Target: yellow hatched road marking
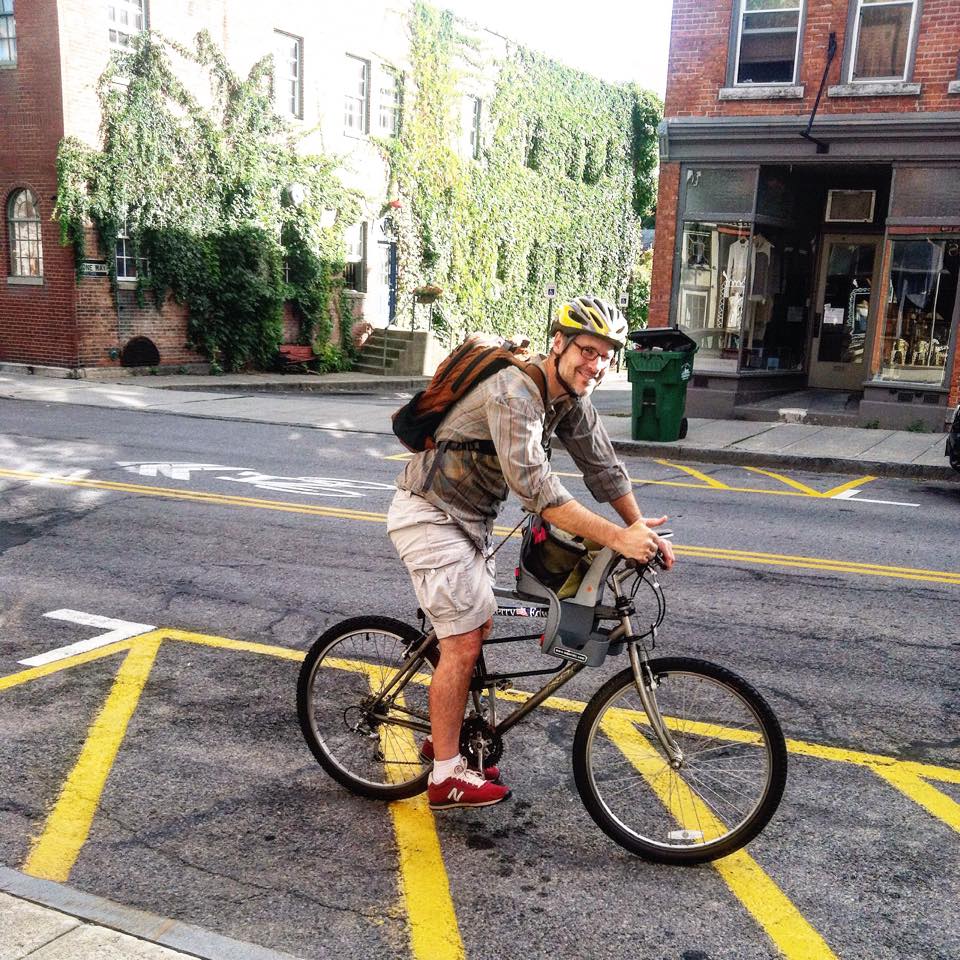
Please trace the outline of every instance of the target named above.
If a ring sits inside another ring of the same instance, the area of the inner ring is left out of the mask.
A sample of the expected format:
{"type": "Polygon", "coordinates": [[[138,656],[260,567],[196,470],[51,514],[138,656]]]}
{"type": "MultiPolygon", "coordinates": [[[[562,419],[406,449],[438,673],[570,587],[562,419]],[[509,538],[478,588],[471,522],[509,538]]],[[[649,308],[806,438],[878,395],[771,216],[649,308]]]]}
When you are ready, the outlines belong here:
{"type": "MultiPolygon", "coordinates": [[[[773,941],[787,960],[828,960],[836,956],[821,936],[804,918],[794,905],[752,857],[742,849],[711,864],[719,873],[730,889],[773,941]]],[[[639,730],[620,713],[611,710],[601,723],[602,728],[642,776],[681,828],[700,832],[707,841],[724,835],[726,827],[680,775],[670,769],[639,730]]]]}
{"type": "Polygon", "coordinates": [[[67,779],[39,837],[34,842],[23,869],[28,875],[65,883],[88,836],[103,790],[156,657],[162,638],[158,630],[136,637],[118,672],[110,693],[101,711],[91,726],[78,760],[67,779]]]}
{"type": "Polygon", "coordinates": [[[402,893],[407,909],[413,955],[418,960],[462,960],[465,954],[433,815],[424,794],[409,800],[391,803],[389,807],[399,850],[402,893]]]}
{"type": "MultiPolygon", "coordinates": [[[[113,762],[163,640],[174,640],[302,662],[303,652],[282,647],[172,629],[161,629],[58,662],[0,678],[0,691],[129,649],[102,711],[92,726],[81,755],[23,869],[34,876],[66,880],[86,838],[113,762]]],[[[401,888],[410,921],[411,942],[416,960],[462,960],[464,952],[433,818],[423,797],[391,804],[390,809],[401,857],[401,888]]],[[[829,948],[752,858],[741,851],[712,865],[788,957],[831,958],[829,948]]],[[[925,781],[929,779],[960,784],[960,770],[790,739],[786,742],[789,753],[865,766],[955,830],[960,831],[960,805],[925,781]]],[[[636,738],[642,736],[633,724],[644,721],[642,712],[617,707],[609,712],[608,722],[619,730],[629,726],[636,738]]],[[[551,696],[542,705],[567,712],[583,712],[584,702],[551,696]]],[[[755,739],[754,734],[734,728],[718,730],[711,724],[710,733],[745,742],[755,739]]],[[[351,660],[331,660],[330,666],[370,674],[370,665],[351,660]]],[[[501,691],[502,699],[521,703],[530,696],[520,690],[501,691]]],[[[416,675],[413,682],[428,684],[428,675],[416,675]]]]}
{"type": "Polygon", "coordinates": [[[78,654],[64,659],[28,669],[0,678],[0,691],[8,689],[31,681],[45,677],[69,668],[87,663],[130,649],[134,642],[135,638],[131,638],[78,654]]]}
{"type": "Polygon", "coordinates": [[[755,467],[748,466],[745,469],[757,474],[763,475],[776,480],[802,493],[806,496],[817,498],[823,498],[825,495],[802,483],[793,479],[774,472],[755,467]]]}
{"type": "Polygon", "coordinates": [[[727,485],[704,473],[691,467],[679,464],[663,459],[659,459],[655,461],[662,465],[684,472],[697,479],[710,488],[727,490],[732,489],[727,485]]]}
{"type": "Polygon", "coordinates": [[[831,498],[848,490],[861,487],[879,478],[870,475],[865,476],[852,480],[834,487],[824,492],[822,496],[826,498],[831,498]]]}
{"type": "Polygon", "coordinates": [[[960,834],[960,805],[950,797],[933,787],[918,775],[898,765],[894,767],[873,767],[875,773],[888,782],[914,802],[923,807],[932,815],[946,824],[960,834]]]}

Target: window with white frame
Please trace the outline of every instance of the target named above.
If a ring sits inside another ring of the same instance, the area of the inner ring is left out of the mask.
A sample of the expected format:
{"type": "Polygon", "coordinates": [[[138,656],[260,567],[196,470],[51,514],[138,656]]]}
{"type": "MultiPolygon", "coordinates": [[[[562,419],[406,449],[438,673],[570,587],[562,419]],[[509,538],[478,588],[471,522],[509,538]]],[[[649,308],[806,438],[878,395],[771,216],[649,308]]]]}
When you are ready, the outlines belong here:
{"type": "Polygon", "coordinates": [[[362,292],[366,290],[367,223],[357,223],[347,229],[345,236],[346,256],[345,260],[344,279],[345,286],[349,289],[362,292]]]}
{"type": "Polygon", "coordinates": [[[463,158],[474,159],[479,159],[482,102],[480,98],[470,95],[466,95],[461,98],[460,154],[463,158]]]}
{"type": "Polygon", "coordinates": [[[277,108],[282,114],[296,118],[302,118],[303,43],[301,39],[281,31],[274,31],[274,97],[277,108]]]}
{"type": "Polygon", "coordinates": [[[910,55],[916,32],[917,0],[857,0],[849,78],[851,82],[858,81],[906,81],[910,65],[910,55]]]}
{"type": "Polygon", "coordinates": [[[124,222],[118,229],[116,240],[115,255],[116,276],[117,280],[136,280],[139,275],[147,276],[148,270],[148,261],[144,258],[137,257],[128,222],[124,222]]]}
{"type": "Polygon", "coordinates": [[[352,135],[363,135],[369,132],[368,112],[369,96],[370,64],[367,60],[348,54],[346,58],[347,77],[346,83],[344,126],[345,132],[352,135]]]}
{"type": "Polygon", "coordinates": [[[380,87],[379,110],[379,131],[381,136],[398,136],[400,131],[402,100],[402,88],[400,76],[397,71],[384,65],[382,69],[382,77],[380,87]]]}
{"type": "Polygon", "coordinates": [[[17,61],[16,30],[14,12],[14,0],[0,0],[0,64],[14,63],[17,61]]]}
{"type": "Polygon", "coordinates": [[[147,21],[145,5],[146,0],[110,0],[107,4],[108,32],[110,45],[115,49],[128,52],[132,47],[136,35],[147,29],[147,21]]]}
{"type": "Polygon", "coordinates": [[[739,17],[734,80],[736,84],[795,84],[800,36],[800,26],[803,0],[739,0],[739,17]]]}
{"type": "Polygon", "coordinates": [[[39,278],[43,276],[43,259],[40,215],[36,197],[28,188],[13,192],[8,201],[7,213],[11,263],[10,274],[14,277],[34,277],[39,278]]]}

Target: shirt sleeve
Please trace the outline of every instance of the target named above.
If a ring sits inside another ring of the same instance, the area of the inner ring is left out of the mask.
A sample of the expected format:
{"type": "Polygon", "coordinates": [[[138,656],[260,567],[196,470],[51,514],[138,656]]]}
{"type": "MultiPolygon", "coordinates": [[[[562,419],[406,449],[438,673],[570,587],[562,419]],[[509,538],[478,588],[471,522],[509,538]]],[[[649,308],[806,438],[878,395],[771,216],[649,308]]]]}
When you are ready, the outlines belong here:
{"type": "Polygon", "coordinates": [[[606,430],[595,409],[588,399],[572,405],[570,412],[557,424],[556,433],[582,472],[586,486],[597,501],[602,503],[611,502],[631,491],[632,485],[624,465],[618,458],[606,430]]]}
{"type": "Polygon", "coordinates": [[[496,448],[502,473],[508,486],[518,497],[526,510],[539,515],[544,510],[572,500],[572,496],[552,472],[542,444],[543,432],[542,416],[533,399],[492,393],[486,403],[486,412],[492,440],[496,448]]]}

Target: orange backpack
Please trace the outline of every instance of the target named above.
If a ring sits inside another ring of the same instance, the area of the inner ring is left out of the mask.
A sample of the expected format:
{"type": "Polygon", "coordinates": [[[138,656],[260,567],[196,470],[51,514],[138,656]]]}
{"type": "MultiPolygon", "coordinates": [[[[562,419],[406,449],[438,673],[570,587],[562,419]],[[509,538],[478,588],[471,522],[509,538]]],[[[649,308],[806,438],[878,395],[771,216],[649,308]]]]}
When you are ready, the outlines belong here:
{"type": "MultiPolygon", "coordinates": [[[[515,356],[511,342],[480,334],[473,334],[441,363],[428,386],[417,393],[392,415],[393,432],[407,449],[417,453],[437,446],[435,435],[449,409],[475,386],[509,365],[517,366],[536,384],[546,407],[547,403],[547,387],[545,374],[539,367],[515,356]]],[[[478,449],[483,445],[483,452],[496,453],[490,441],[469,441],[467,445],[478,449]]],[[[447,444],[459,448],[462,444],[447,444]]]]}

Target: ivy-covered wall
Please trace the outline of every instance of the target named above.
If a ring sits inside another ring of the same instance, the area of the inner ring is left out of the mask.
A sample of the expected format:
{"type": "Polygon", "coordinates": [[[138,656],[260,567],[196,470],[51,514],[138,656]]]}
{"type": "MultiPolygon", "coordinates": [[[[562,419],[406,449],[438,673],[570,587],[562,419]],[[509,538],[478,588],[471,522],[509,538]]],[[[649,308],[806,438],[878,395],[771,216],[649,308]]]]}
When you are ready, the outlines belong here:
{"type": "MultiPolygon", "coordinates": [[[[402,123],[397,137],[341,140],[343,89],[335,89],[336,70],[327,71],[329,94],[316,119],[305,117],[296,134],[277,116],[271,90],[272,56],[257,62],[245,77],[235,74],[224,53],[202,32],[190,46],[145,33],[130,54],[117,56],[100,79],[103,143],[98,150],[70,136],[60,144],[56,214],[65,242],[74,244],[78,264],[85,258],[85,225],[93,223],[116,290],[112,250],[125,222],[137,256],[149,264],[137,283],[140,303],[161,306],[171,297],[188,309],[187,346],[210,359],[215,370],[268,365],[282,339],[284,302],[300,320],[299,339],[322,353],[328,369],[350,361],[350,336],[343,337],[347,357],[330,348],[331,315],[349,315],[342,283],[344,229],[362,219],[362,211],[390,210],[398,244],[398,321],[409,322],[415,290],[429,284],[443,288],[434,309],[435,322],[455,337],[474,330],[527,334],[537,342],[546,327],[545,283],[556,283],[559,299],[588,292],[615,299],[619,293],[630,294],[629,318],[634,326],[645,321],[650,266],[639,253],[640,219],[652,208],[656,167],[656,127],[662,111],[656,96],[632,87],[610,86],[415,1],[407,11],[402,62],[375,64],[376,55],[342,41],[344,52],[370,58],[376,69],[392,65],[403,81],[402,123]],[[481,130],[476,157],[464,155],[461,99],[465,93],[481,97],[481,130]],[[381,151],[387,177],[363,183],[364,197],[342,185],[340,174],[355,177],[358,159],[381,151]],[[315,144],[336,135],[337,148],[355,151],[353,156],[305,153],[305,141],[315,144]],[[209,97],[197,97],[182,80],[208,79],[209,97]]],[[[338,54],[326,36],[323,70],[338,54]]],[[[369,271],[369,283],[381,283],[380,269],[369,271]]]]}
{"type": "Polygon", "coordinates": [[[343,263],[342,228],[356,219],[357,199],[336,177],[333,158],[299,153],[293,133],[277,115],[271,94],[272,58],[263,58],[244,79],[235,74],[207,34],[200,34],[193,49],[144,33],[132,53],[115,57],[99,82],[104,146],[98,151],[69,136],[59,145],[57,211],[63,240],[74,245],[78,266],[85,256],[85,224],[93,222],[115,286],[114,245],[125,224],[141,266],[138,277],[141,300],[150,294],[159,308],[169,295],[189,309],[188,341],[218,369],[269,365],[282,339],[283,301],[291,301],[298,316],[302,343],[327,342],[330,333],[331,297],[337,294],[343,263]],[[201,68],[209,78],[210,100],[202,103],[178,78],[177,60],[201,68]],[[338,224],[324,224],[324,210],[337,211],[338,224]]]}
{"type": "Polygon", "coordinates": [[[610,85],[509,43],[504,60],[486,63],[476,34],[448,13],[417,1],[410,14],[410,70],[401,135],[383,144],[403,211],[399,214],[400,317],[409,315],[411,291],[429,282],[445,290],[435,309],[435,319],[458,334],[469,329],[536,335],[546,326],[545,283],[556,283],[560,299],[587,292],[611,298],[630,293],[630,322],[639,326],[645,319],[650,269],[640,258],[640,223],[655,197],[656,129],[663,107],[655,95],[637,88],[610,85]],[[479,158],[464,157],[456,146],[460,137],[460,96],[477,88],[476,77],[496,73],[495,94],[483,103],[479,158]]]}

